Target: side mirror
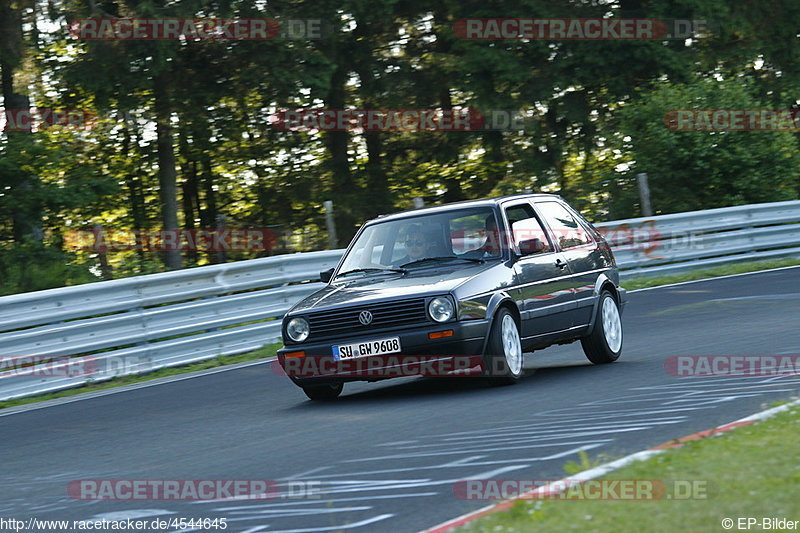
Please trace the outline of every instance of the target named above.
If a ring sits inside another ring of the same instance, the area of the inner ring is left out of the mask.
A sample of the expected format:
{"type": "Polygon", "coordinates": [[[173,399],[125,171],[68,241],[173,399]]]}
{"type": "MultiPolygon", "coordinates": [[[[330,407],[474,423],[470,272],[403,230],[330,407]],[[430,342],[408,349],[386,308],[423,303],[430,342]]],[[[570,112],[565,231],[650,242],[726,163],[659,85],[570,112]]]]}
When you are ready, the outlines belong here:
{"type": "Polygon", "coordinates": [[[532,239],[524,240],[519,242],[519,247],[520,251],[523,256],[535,254],[540,252],[545,251],[545,246],[541,240],[537,238],[532,239]]]}
{"type": "Polygon", "coordinates": [[[330,281],[333,275],[335,269],[333,268],[329,268],[331,269],[325,270],[320,272],[320,281],[327,283],[330,281]]]}

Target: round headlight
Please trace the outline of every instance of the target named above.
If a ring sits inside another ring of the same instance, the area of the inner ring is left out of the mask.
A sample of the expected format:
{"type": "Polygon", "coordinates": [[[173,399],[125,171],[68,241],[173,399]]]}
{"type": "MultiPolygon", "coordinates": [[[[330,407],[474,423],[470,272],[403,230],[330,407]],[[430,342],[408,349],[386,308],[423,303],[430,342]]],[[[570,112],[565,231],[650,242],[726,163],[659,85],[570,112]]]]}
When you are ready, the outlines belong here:
{"type": "Polygon", "coordinates": [[[304,318],[296,317],[289,320],[286,327],[287,334],[292,341],[297,342],[303,342],[309,335],[309,324],[304,318]]]}
{"type": "Polygon", "coordinates": [[[451,301],[447,298],[442,297],[438,297],[431,300],[428,306],[428,310],[431,317],[438,322],[445,322],[451,319],[454,314],[454,307],[451,301]]]}

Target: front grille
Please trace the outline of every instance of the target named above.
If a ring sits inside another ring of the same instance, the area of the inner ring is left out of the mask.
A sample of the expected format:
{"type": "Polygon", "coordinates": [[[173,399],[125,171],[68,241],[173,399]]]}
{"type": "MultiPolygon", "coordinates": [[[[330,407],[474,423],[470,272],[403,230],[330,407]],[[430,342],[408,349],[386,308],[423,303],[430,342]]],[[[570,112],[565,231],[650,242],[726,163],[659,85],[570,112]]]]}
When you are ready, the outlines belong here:
{"type": "Polygon", "coordinates": [[[320,338],[335,335],[364,332],[390,326],[401,326],[427,322],[428,319],[423,298],[405,300],[371,304],[366,304],[356,307],[317,312],[307,315],[310,328],[309,338],[320,338]],[[373,318],[372,322],[365,326],[359,322],[359,314],[364,310],[371,311],[373,318]]]}

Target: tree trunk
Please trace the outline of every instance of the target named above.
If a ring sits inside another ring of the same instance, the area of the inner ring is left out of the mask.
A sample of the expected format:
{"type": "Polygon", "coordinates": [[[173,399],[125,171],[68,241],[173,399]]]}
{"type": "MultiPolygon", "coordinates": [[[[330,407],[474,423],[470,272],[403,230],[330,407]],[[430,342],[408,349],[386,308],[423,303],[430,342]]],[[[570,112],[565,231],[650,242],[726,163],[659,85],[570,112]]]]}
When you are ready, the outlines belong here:
{"type": "MultiPolygon", "coordinates": [[[[149,228],[145,207],[144,194],[142,190],[141,178],[138,169],[135,165],[126,164],[125,179],[129,197],[131,220],[134,231],[143,231],[149,228]]],[[[128,162],[133,160],[134,155],[131,151],[131,146],[137,144],[132,141],[131,126],[128,120],[124,117],[123,122],[123,133],[122,156],[124,160],[128,162]]],[[[137,255],[141,264],[144,265],[145,255],[145,250],[137,247],[137,255]]]]}
{"type": "Polygon", "coordinates": [[[388,184],[388,179],[383,164],[383,139],[380,131],[367,131],[364,133],[368,155],[368,160],[366,165],[368,198],[371,200],[368,204],[368,212],[364,213],[369,217],[372,217],[389,212],[392,205],[388,184]]]}
{"type": "MultiPolygon", "coordinates": [[[[387,176],[384,166],[383,154],[384,150],[384,139],[381,131],[365,130],[363,134],[367,148],[366,177],[366,191],[369,202],[365,202],[365,209],[359,214],[365,218],[370,218],[389,212],[392,206],[387,176]]],[[[355,67],[360,80],[360,91],[363,104],[366,109],[373,109],[377,107],[374,100],[376,96],[381,93],[378,83],[373,76],[371,67],[373,60],[371,47],[361,54],[362,59],[356,61],[355,67]]]]}
{"type": "MultiPolygon", "coordinates": [[[[17,125],[22,114],[30,114],[30,101],[28,96],[17,92],[15,85],[15,74],[22,62],[23,37],[21,12],[14,8],[8,0],[0,0],[0,83],[2,87],[3,105],[7,126],[13,121],[17,125]]],[[[38,178],[33,174],[19,169],[18,181],[12,185],[12,190],[7,199],[13,202],[14,206],[12,213],[13,236],[16,243],[33,242],[43,242],[42,221],[42,207],[36,196],[38,178]]],[[[14,131],[6,131],[8,153],[23,153],[33,141],[31,136],[30,121],[26,121],[25,129],[14,131]]]]}
{"type": "MultiPolygon", "coordinates": [[[[354,203],[359,201],[354,193],[355,185],[349,165],[348,149],[349,141],[349,131],[344,131],[330,131],[325,133],[325,143],[329,156],[327,163],[333,177],[333,189],[332,198],[336,207],[336,227],[340,229],[339,242],[348,242],[355,233],[355,226],[358,221],[354,211],[354,203]]],[[[346,104],[346,85],[348,69],[340,65],[332,75],[329,89],[326,99],[326,108],[338,110],[344,109],[346,104]]]]}
{"type": "MultiPolygon", "coordinates": [[[[456,166],[459,152],[459,148],[455,140],[456,136],[445,132],[442,135],[442,140],[437,160],[440,164],[456,166]]],[[[460,176],[450,176],[443,179],[443,183],[445,187],[445,191],[442,197],[443,203],[457,202],[465,199],[465,195],[463,190],[460,176]]],[[[439,100],[441,108],[446,111],[451,111],[453,107],[449,84],[444,81],[439,91],[439,100]]]]}
{"type": "MultiPolygon", "coordinates": [[[[176,231],[178,227],[178,219],[176,173],[173,132],[171,121],[172,110],[169,98],[169,72],[166,68],[154,78],[154,92],[157,135],[159,190],[161,205],[162,224],[165,231],[176,231]]],[[[163,253],[165,266],[172,270],[182,268],[182,260],[179,250],[168,250],[163,253]]]]}
{"type": "MultiPolygon", "coordinates": [[[[184,226],[187,230],[194,230],[199,206],[195,203],[197,196],[197,181],[198,167],[194,151],[190,148],[185,128],[179,132],[179,150],[181,157],[181,173],[183,177],[183,182],[181,187],[182,197],[182,206],[184,226]]],[[[191,264],[197,265],[198,259],[197,240],[193,239],[194,245],[188,251],[188,258],[191,264]]]]}

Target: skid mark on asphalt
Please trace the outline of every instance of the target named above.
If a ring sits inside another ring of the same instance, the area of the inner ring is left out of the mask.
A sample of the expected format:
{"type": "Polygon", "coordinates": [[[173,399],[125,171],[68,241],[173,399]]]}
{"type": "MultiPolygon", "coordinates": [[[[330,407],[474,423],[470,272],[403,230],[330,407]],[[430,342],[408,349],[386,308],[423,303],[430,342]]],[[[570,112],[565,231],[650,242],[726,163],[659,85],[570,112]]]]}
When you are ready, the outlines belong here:
{"type": "MultiPolygon", "coordinates": [[[[357,453],[346,453],[336,462],[315,465],[311,457],[297,473],[278,479],[281,495],[271,500],[238,499],[188,502],[159,502],[151,509],[136,508],[137,502],[113,502],[114,516],[168,516],[228,518],[227,532],[299,533],[333,531],[411,531],[408,519],[432,498],[454,498],[453,485],[463,479],[544,478],[546,473],[561,473],[564,462],[576,458],[579,452],[623,447],[626,436],[672,428],[687,421],[698,412],[712,410],[727,402],[762,397],[766,403],[774,395],[782,397],[800,392],[800,380],[790,377],[710,377],[706,378],[674,378],[663,384],[615,390],[612,396],[579,403],[573,406],[529,413],[528,419],[499,414],[493,422],[473,423],[458,431],[440,432],[421,426],[418,435],[399,435],[384,442],[365,442],[357,453]],[[314,494],[299,495],[290,493],[291,483],[314,482],[314,494]]],[[[54,482],[86,477],[115,478],[111,472],[68,472],[37,479],[10,479],[30,488],[32,497],[0,501],[0,513],[14,516],[25,510],[36,514],[83,506],[86,516],[108,516],[109,502],[70,500],[61,492],[44,499],[41,492],[54,482]]],[[[674,437],[681,437],[687,432],[673,429],[674,437]]],[[[488,502],[470,502],[475,509],[488,502]]]]}
{"type": "MultiPolygon", "coordinates": [[[[357,522],[334,526],[308,528],[276,530],[269,529],[270,533],[313,533],[329,531],[335,531],[348,530],[372,524],[392,517],[392,514],[383,514],[357,522]]],[[[261,531],[265,531],[268,526],[257,526],[246,530],[242,533],[253,533],[261,531]]]]}
{"type": "Polygon", "coordinates": [[[628,388],[611,397],[532,414],[530,421],[510,420],[462,431],[415,436],[411,439],[375,443],[364,447],[361,458],[344,458],[336,463],[309,469],[281,480],[282,486],[290,482],[313,481],[318,489],[314,498],[302,500],[281,497],[273,502],[193,502],[209,516],[229,516],[236,523],[229,530],[236,531],[238,526],[250,526],[240,531],[283,533],[344,530],[404,531],[406,506],[403,501],[423,501],[434,495],[451,494],[454,483],[464,479],[501,479],[504,474],[515,472],[514,476],[536,479],[536,472],[559,470],[564,461],[583,451],[611,445],[627,434],[685,423],[694,412],[716,408],[721,402],[798,391],[798,381],[780,377],[714,377],[710,378],[675,378],[672,382],[654,386],[628,388]],[[378,461],[380,468],[368,468],[378,461]],[[480,470],[487,467],[497,467],[491,471],[480,470]]]}

